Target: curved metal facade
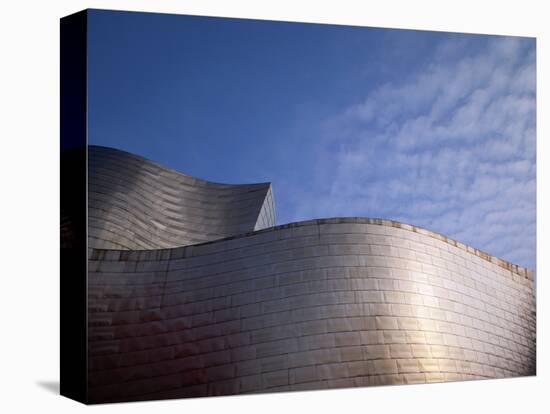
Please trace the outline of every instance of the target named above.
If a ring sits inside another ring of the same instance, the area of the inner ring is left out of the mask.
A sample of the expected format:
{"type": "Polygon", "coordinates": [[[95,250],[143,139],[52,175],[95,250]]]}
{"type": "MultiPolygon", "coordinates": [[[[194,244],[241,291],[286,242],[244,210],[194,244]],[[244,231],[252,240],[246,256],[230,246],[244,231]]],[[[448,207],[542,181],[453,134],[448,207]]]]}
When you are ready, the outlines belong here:
{"type": "Polygon", "coordinates": [[[270,183],[234,185],[209,182],[182,174],[135,155],[108,147],[88,146],[88,246],[94,248],[138,250],[166,248],[199,243],[273,226],[275,222],[273,197],[270,183]]]}
{"type": "Polygon", "coordinates": [[[310,221],[281,226],[198,245],[147,251],[93,250],[89,264],[89,398],[95,402],[200,396],[390,384],[417,383],[535,375],[535,304],[532,273],[442,236],[413,226],[382,220],[348,218],[310,221]]]}

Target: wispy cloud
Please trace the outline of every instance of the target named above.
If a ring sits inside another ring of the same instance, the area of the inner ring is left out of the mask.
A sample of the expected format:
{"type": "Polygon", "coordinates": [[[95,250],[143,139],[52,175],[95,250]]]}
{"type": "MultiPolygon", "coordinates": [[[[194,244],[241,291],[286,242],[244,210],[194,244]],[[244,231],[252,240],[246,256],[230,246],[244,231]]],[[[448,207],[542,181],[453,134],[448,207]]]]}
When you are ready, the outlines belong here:
{"type": "Polygon", "coordinates": [[[421,226],[447,235],[521,265],[535,268],[535,53],[533,40],[516,38],[492,37],[481,47],[473,48],[463,40],[442,42],[425,64],[398,83],[387,83],[365,93],[363,100],[322,121],[322,153],[315,192],[315,200],[296,204],[294,220],[341,215],[385,217],[421,226]]]}

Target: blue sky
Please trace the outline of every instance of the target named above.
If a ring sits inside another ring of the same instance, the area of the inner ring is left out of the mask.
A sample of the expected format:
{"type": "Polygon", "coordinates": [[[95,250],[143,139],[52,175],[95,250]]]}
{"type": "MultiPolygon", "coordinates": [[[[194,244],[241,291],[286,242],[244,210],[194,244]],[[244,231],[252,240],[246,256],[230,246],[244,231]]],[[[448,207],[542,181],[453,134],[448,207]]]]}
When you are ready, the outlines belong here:
{"type": "Polygon", "coordinates": [[[314,218],[345,216],[381,217],[413,224],[441,233],[512,262],[535,270],[535,39],[527,38],[306,24],[139,13],[91,11],[89,25],[89,142],[130,151],[188,174],[217,182],[238,183],[271,181],[274,187],[278,224],[314,218]]]}

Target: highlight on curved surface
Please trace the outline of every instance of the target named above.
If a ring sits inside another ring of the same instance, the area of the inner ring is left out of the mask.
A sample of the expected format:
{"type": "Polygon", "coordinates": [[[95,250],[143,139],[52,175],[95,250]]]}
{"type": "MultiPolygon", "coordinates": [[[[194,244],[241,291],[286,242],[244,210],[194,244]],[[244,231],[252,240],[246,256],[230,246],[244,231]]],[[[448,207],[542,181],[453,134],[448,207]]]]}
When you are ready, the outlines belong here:
{"type": "Polygon", "coordinates": [[[88,362],[89,399],[93,402],[119,401],[294,390],[510,377],[535,374],[535,300],[532,275],[529,271],[424,229],[385,220],[347,218],[299,222],[192,246],[146,251],[92,250],[89,263],[89,325],[88,362]]]}
{"type": "Polygon", "coordinates": [[[232,185],[209,182],[177,172],[135,155],[108,147],[88,146],[88,244],[90,248],[122,249],[131,250],[168,248],[199,243],[274,226],[275,218],[273,195],[270,183],[232,185]]]}

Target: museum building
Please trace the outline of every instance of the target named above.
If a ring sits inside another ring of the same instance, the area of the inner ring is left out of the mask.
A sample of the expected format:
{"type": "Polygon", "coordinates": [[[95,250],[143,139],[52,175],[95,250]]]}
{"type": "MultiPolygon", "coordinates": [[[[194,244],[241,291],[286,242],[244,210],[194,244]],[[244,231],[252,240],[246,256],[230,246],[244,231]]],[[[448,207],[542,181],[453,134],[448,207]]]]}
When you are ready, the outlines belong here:
{"type": "Polygon", "coordinates": [[[188,176],[132,154],[107,147],[88,146],[88,397],[91,402],[123,401],[394,384],[423,383],[535,375],[536,371],[536,323],[533,272],[431,231],[390,220],[363,218],[318,219],[276,226],[273,191],[270,183],[236,185],[215,183],[188,176]]]}

